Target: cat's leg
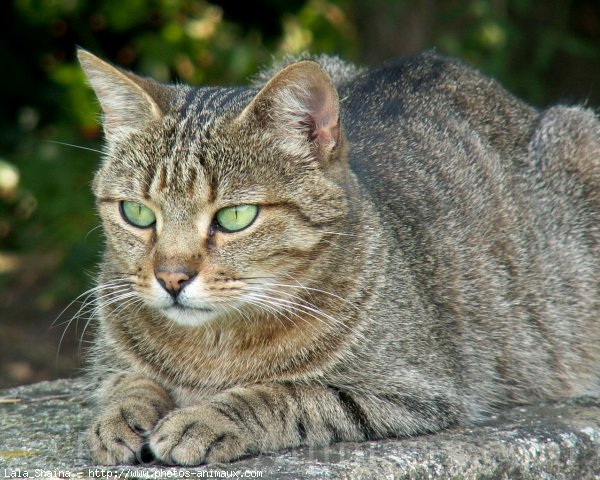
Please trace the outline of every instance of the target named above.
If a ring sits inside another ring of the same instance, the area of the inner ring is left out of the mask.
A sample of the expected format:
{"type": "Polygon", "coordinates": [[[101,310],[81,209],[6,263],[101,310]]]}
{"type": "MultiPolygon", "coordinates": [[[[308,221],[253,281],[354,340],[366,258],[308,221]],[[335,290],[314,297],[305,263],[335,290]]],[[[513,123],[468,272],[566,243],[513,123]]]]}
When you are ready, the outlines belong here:
{"type": "Polygon", "coordinates": [[[92,425],[87,434],[87,442],[93,459],[96,463],[108,465],[114,464],[139,462],[146,436],[166,413],[173,408],[172,401],[165,389],[153,381],[143,376],[135,374],[116,375],[108,381],[100,398],[100,415],[92,425]]]}
{"type": "Polygon", "coordinates": [[[457,422],[460,409],[448,399],[439,395],[429,397],[425,394],[393,396],[359,395],[321,385],[283,383],[239,387],[223,392],[204,404],[174,410],[159,422],[149,439],[149,447],[157,459],[168,464],[187,465],[231,461],[246,455],[305,445],[324,445],[340,441],[361,441],[378,438],[406,436],[435,431],[457,422]]]}

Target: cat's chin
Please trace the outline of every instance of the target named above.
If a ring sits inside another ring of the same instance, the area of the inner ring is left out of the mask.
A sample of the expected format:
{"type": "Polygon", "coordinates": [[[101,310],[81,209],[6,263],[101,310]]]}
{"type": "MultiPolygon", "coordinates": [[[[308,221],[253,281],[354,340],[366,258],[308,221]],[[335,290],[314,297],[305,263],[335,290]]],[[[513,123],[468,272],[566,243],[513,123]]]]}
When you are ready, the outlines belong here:
{"type": "Polygon", "coordinates": [[[176,306],[173,306],[162,310],[162,313],[170,320],[179,325],[189,327],[196,327],[206,323],[212,320],[218,316],[218,312],[214,309],[202,308],[192,308],[176,306]]]}

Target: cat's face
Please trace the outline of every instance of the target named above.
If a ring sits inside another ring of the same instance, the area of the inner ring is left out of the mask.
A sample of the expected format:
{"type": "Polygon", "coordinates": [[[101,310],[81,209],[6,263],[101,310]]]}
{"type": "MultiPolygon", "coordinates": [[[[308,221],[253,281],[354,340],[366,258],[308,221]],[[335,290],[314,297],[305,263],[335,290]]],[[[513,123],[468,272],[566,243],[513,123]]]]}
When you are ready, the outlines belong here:
{"type": "MultiPolygon", "coordinates": [[[[347,212],[346,201],[340,183],[345,180],[345,167],[340,159],[337,101],[333,87],[316,64],[288,67],[258,93],[238,92],[239,99],[212,113],[209,121],[199,114],[210,98],[207,92],[172,88],[157,94],[161,88],[120,72],[85,53],[82,62],[105,110],[104,124],[108,140],[106,157],[93,183],[107,242],[104,281],[130,301],[139,301],[178,324],[195,326],[219,317],[246,316],[256,309],[268,312],[287,311],[288,315],[306,308],[298,300],[323,280],[324,271],[335,269],[330,254],[347,212]],[[126,110],[118,102],[127,102],[126,110]]],[[[227,93],[210,90],[211,96],[227,93]]]]}

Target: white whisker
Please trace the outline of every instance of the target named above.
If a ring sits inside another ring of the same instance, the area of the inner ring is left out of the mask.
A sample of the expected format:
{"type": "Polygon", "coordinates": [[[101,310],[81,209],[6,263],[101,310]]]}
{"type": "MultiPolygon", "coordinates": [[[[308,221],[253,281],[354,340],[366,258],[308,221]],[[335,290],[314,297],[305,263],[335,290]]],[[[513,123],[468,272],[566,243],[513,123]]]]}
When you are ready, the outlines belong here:
{"type": "Polygon", "coordinates": [[[353,309],[358,310],[358,307],[353,303],[335,294],[318,288],[308,287],[300,284],[296,285],[277,283],[261,283],[261,285],[277,287],[292,288],[300,289],[309,292],[314,292],[324,294],[335,298],[352,307],[353,309]]]}
{"type": "Polygon", "coordinates": [[[246,298],[246,301],[262,310],[264,310],[271,315],[283,326],[285,325],[279,315],[283,315],[293,326],[297,327],[297,324],[285,313],[291,313],[297,316],[298,315],[288,311],[284,308],[276,308],[281,306],[274,302],[265,301],[265,300],[253,297],[250,299],[246,298]]]}
{"type": "Polygon", "coordinates": [[[84,238],[84,241],[87,240],[88,237],[91,233],[100,228],[102,228],[102,226],[101,224],[94,227],[87,232],[84,238]]]}
{"type": "Polygon", "coordinates": [[[347,233],[328,231],[322,231],[321,229],[320,233],[328,234],[333,235],[343,236],[360,237],[360,235],[356,234],[347,233]]]}
{"type": "Polygon", "coordinates": [[[46,140],[46,142],[66,146],[83,150],[91,151],[97,153],[101,154],[104,153],[100,150],[82,146],[65,142],[58,141],[52,140],[46,140]]]}
{"type": "Polygon", "coordinates": [[[51,327],[60,326],[65,326],[59,340],[56,359],[58,360],[59,353],[67,331],[74,321],[75,323],[76,336],[79,319],[87,317],[82,334],[82,336],[93,318],[94,318],[99,308],[99,300],[104,301],[108,299],[110,304],[125,295],[130,291],[128,283],[121,281],[115,281],[102,284],[92,287],[79,295],[64,308],[51,325],[51,327]],[[67,320],[58,324],[57,322],[60,318],[70,307],[82,298],[81,304],[75,313],[67,320]],[[98,292],[104,292],[101,296],[97,297],[98,292]]]}
{"type": "Polygon", "coordinates": [[[122,283],[110,283],[108,284],[104,284],[93,287],[85,291],[79,295],[66,306],[60,313],[52,323],[51,326],[59,325],[63,325],[65,323],[57,324],[56,325],[56,321],[75,303],[81,298],[85,296],[85,298],[82,303],[84,304],[88,302],[89,297],[99,290],[113,288],[125,285],[122,283]]]}
{"type": "MultiPolygon", "coordinates": [[[[292,313],[292,311],[302,313],[326,325],[334,326],[332,325],[348,328],[343,322],[317,308],[315,308],[304,303],[301,303],[286,299],[277,298],[263,295],[258,292],[254,291],[249,293],[251,298],[269,302],[273,305],[284,307],[288,312],[292,313]]],[[[285,292],[282,292],[274,290],[267,290],[266,293],[283,293],[285,296],[285,292]]]]}

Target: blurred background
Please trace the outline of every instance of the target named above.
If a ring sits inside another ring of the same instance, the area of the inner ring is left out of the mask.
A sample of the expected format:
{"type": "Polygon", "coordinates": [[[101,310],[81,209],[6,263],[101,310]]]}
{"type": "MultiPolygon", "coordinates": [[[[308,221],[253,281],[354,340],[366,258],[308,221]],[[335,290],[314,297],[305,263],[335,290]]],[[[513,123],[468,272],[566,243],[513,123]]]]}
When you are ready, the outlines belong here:
{"type": "Polygon", "coordinates": [[[87,315],[67,324],[81,305],[80,299],[67,305],[91,285],[102,242],[89,185],[98,162],[102,135],[98,122],[99,108],[75,60],[75,46],[83,47],[112,62],[158,80],[203,84],[246,83],[259,67],[286,53],[328,52],[365,65],[428,48],[460,58],[498,80],[510,91],[540,107],[556,102],[600,105],[600,0],[556,0],[549,2],[522,0],[256,0],[249,2],[217,0],[7,0],[0,2],[0,122],[0,387],[77,375],[80,367],[80,345],[88,339],[83,333],[87,315]]]}

